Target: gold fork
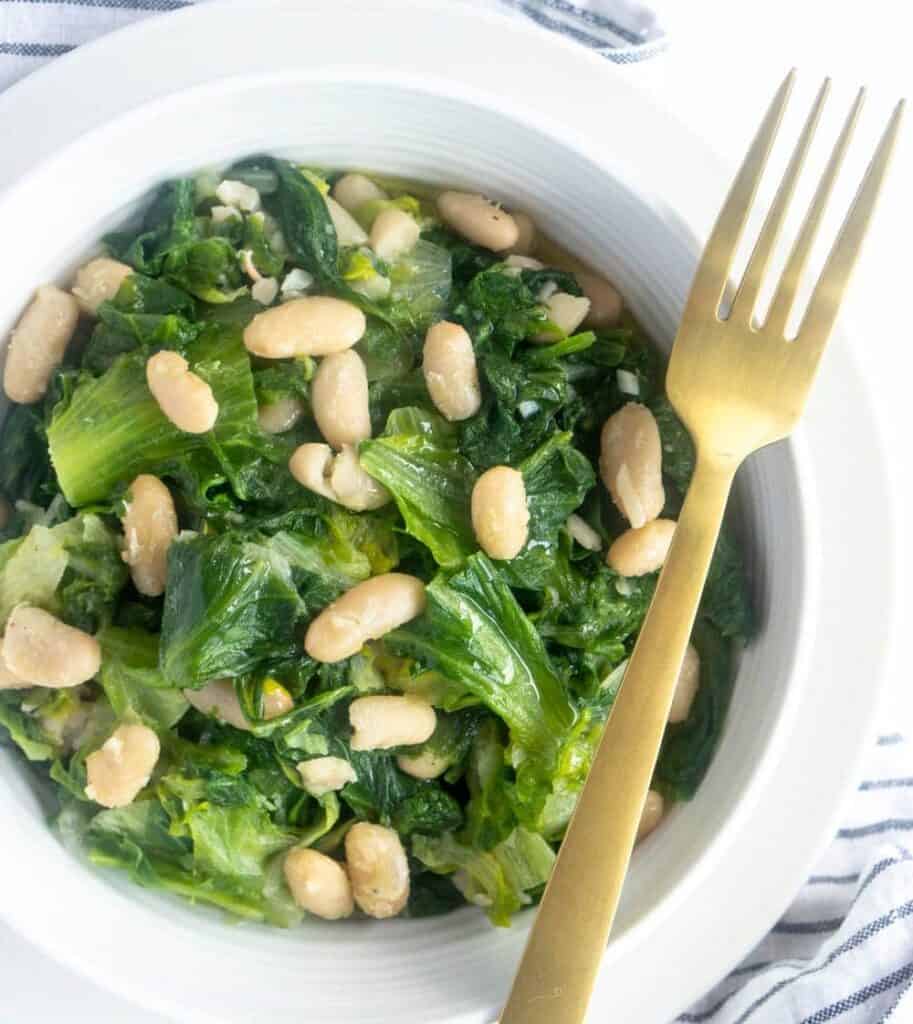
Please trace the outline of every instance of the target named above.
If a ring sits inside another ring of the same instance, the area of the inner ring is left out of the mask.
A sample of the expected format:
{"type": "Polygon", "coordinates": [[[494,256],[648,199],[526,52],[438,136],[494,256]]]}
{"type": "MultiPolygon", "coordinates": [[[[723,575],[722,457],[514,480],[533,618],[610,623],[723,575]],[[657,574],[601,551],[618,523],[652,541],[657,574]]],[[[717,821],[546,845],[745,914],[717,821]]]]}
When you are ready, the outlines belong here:
{"type": "Polygon", "coordinates": [[[654,596],[589,775],[547,886],[500,1024],[579,1024],[583,1019],[618,902],[681,667],[736,470],[749,453],[789,435],[800,416],[870,220],[900,126],[904,101],[896,107],[826,262],[794,340],[786,340],[786,328],[804,268],[863,101],[864,90],[859,93],[842,130],[793,247],[762,326],[752,318],[768,264],[829,89],[828,80],[822,86],[787,167],[726,318],[718,314],[739,242],[793,85],[795,72],[790,73],[776,94],[729,193],[706,246],[687,301],[667,371],[667,394],[695,441],[696,468],[654,596]]]}

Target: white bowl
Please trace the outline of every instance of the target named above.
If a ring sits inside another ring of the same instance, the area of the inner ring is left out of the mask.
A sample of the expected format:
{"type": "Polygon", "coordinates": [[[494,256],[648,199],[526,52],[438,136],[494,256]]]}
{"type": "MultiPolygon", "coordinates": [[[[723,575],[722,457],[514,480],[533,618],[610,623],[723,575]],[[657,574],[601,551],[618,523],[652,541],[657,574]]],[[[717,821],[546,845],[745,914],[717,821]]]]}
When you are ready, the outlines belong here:
{"type": "MultiPolygon", "coordinates": [[[[615,280],[642,322],[668,348],[699,249],[653,188],[690,183],[690,204],[722,195],[722,178],[702,147],[630,89],[622,76],[579,49],[523,25],[474,10],[401,0],[373,8],[350,2],[208,5],[117,34],[35,76],[0,99],[0,127],[18,146],[0,157],[0,181],[18,179],[0,198],[7,258],[0,304],[0,331],[12,324],[37,282],[64,277],[96,240],[163,178],[253,152],[287,153],[326,166],[357,166],[486,190],[530,211],[541,225],[615,280]],[[588,130],[609,123],[616,154],[588,130]]],[[[845,539],[869,528],[869,509],[888,504],[878,444],[857,371],[838,342],[800,435],[753,458],[740,474],[738,497],[761,623],[760,634],[744,655],[721,747],[695,801],[677,808],[635,858],[596,997],[619,1020],[666,1021],[726,971],[779,915],[828,832],[869,730],[891,608],[890,529],[878,534],[866,565],[852,563],[845,539]],[[842,422],[842,400],[851,391],[856,412],[852,430],[842,422]],[[878,598],[858,604],[847,585],[878,598]]],[[[485,1024],[494,1017],[522,947],[528,920],[498,931],[471,909],[433,920],[305,925],[289,932],[233,923],[85,866],[63,849],[48,829],[29,774],[14,753],[0,751],[0,814],[7,825],[0,853],[3,914],[46,951],[128,998],[182,1020],[219,1021],[407,1022],[485,1024]]]]}

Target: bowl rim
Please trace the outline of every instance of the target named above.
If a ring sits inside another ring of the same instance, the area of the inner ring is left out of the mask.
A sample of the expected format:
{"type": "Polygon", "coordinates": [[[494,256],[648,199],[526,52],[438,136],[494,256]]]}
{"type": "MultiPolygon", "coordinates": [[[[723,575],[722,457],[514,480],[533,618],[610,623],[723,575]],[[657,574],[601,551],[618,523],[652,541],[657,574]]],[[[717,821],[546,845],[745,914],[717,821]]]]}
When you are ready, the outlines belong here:
{"type": "MultiPolygon", "coordinates": [[[[149,33],[147,27],[153,24],[147,22],[115,34],[120,37],[117,41],[111,37],[107,37],[66,58],[72,71],[71,76],[85,66],[85,59],[96,56],[100,50],[105,50],[109,55],[116,54],[119,47],[130,46],[138,56],[143,46],[142,40],[149,33]]],[[[52,77],[49,73],[45,79],[41,79],[43,72],[15,86],[11,91],[20,95],[30,93],[33,97],[47,94],[52,85],[52,77]]],[[[701,883],[700,878],[693,878],[686,893],[684,886],[681,892],[677,892],[662,905],[670,916],[674,909],[691,896],[691,891],[701,883]]],[[[807,465],[810,457],[808,447],[805,441],[805,435],[802,431],[795,439],[793,451],[798,463],[798,470],[802,472],[803,464],[807,465]]],[[[619,950],[626,941],[633,945],[638,932],[645,930],[647,921],[654,927],[652,914],[639,921],[617,944],[619,950]]],[[[440,17],[445,9],[433,0],[417,3],[413,1],[392,5],[405,10],[419,8],[435,10],[440,17]]],[[[208,8],[196,8],[180,12],[180,17],[196,21],[203,26],[212,19],[206,12],[208,8]]],[[[562,143],[579,148],[577,143],[582,137],[578,131],[573,131],[573,140],[569,140],[565,133],[557,134],[554,130],[554,123],[550,121],[546,128],[540,129],[551,135],[556,135],[562,143]]],[[[811,543],[807,551],[809,555],[809,565],[815,569],[817,558],[814,533],[807,528],[809,523],[805,522],[805,534],[811,543]]],[[[537,30],[504,20],[504,30],[520,31],[522,35],[536,33],[539,44],[543,41],[537,30]]],[[[742,801],[732,815],[727,830],[736,822],[748,816],[752,809],[742,801]]],[[[767,763],[764,767],[765,772],[764,779],[766,785],[768,770],[772,771],[776,743],[772,743],[765,756],[767,763]]],[[[775,728],[774,735],[781,745],[786,743],[789,730],[781,723],[775,728]]],[[[788,710],[790,714],[797,712],[798,693],[793,686],[788,693],[796,698],[789,701],[789,707],[781,710],[781,714],[788,710]]],[[[553,40],[568,50],[568,56],[572,52],[575,60],[579,60],[581,55],[575,46],[560,40],[553,40]]],[[[802,638],[804,644],[798,657],[805,658],[811,643],[810,631],[806,631],[802,638]]],[[[6,123],[6,117],[9,107],[6,95],[0,101],[0,119],[6,123]]],[[[29,928],[21,928],[21,930],[32,931],[32,939],[47,949],[47,943],[44,938],[29,928]]],[[[290,6],[300,9],[316,9],[323,6],[319,3],[298,3],[290,6]]],[[[226,5],[237,10],[249,10],[251,5],[243,0],[241,1],[226,5]]],[[[601,160],[586,148],[581,148],[582,155],[595,162],[602,164],[601,160]]],[[[48,161],[52,163],[58,159],[63,159],[63,152],[58,152],[47,157],[48,161]]],[[[700,860],[706,867],[705,874],[711,868],[707,856],[709,849],[700,860]]],[[[503,19],[500,15],[486,14],[490,21],[501,23],[503,19]]],[[[598,74],[613,73],[612,69],[605,67],[599,63],[598,74]]],[[[460,98],[465,100],[468,96],[466,86],[459,86],[460,98]]],[[[813,853],[817,853],[818,848],[828,839],[825,833],[815,846],[813,853]]],[[[65,961],[85,972],[85,965],[75,963],[69,957],[65,961]]],[[[711,842],[711,847],[718,846],[723,838],[722,834],[711,842]]],[[[418,81],[427,82],[428,78],[426,73],[420,71],[418,81]]],[[[12,197],[16,191],[15,186],[2,198],[7,199],[12,197]]],[[[398,74],[394,77],[398,84],[402,84],[404,80],[403,76],[398,74]]],[[[817,578],[817,572],[808,572],[810,582],[817,578]]],[[[96,980],[103,980],[110,985],[110,979],[99,979],[97,973],[91,972],[96,980]]],[[[124,112],[123,116],[128,117],[137,111],[133,109],[124,112]]],[[[730,956],[734,959],[741,955],[742,950],[738,950],[730,956]]],[[[100,131],[111,121],[107,118],[104,123],[98,126],[100,131]]],[[[861,754],[864,746],[860,743],[857,753],[857,759],[861,754]]],[[[770,920],[774,919],[780,908],[775,907],[770,920]]],[[[616,959],[615,955],[607,957],[607,965],[616,959]]],[[[807,854],[805,858],[806,864],[811,862],[812,854],[807,854]]],[[[832,818],[838,813],[836,802],[832,812],[832,818]]],[[[158,97],[149,101],[153,103],[168,97],[158,97]]],[[[668,208],[668,203],[659,199],[659,204],[668,208]]],[[[890,541],[884,544],[885,551],[890,550],[890,541]]],[[[760,788],[760,780],[751,787],[755,789],[760,788]]],[[[509,116],[513,116],[515,112],[509,110],[505,111],[509,116]]],[[[845,777],[848,781],[853,773],[846,773],[845,777]]],[[[479,16],[479,12],[474,10],[473,17],[479,16]]],[[[663,119],[668,123],[668,116],[663,114],[663,119]]],[[[4,166],[0,157],[0,170],[4,166]]],[[[636,189],[642,196],[644,190],[636,189]]],[[[223,17],[225,5],[221,5],[223,17]]],[[[855,375],[859,380],[860,376],[856,370],[855,375]]],[[[596,72],[595,63],[591,71],[596,72]]],[[[495,109],[503,109],[495,104],[495,109]]],[[[270,75],[254,77],[273,77],[270,75]]],[[[652,913],[658,914],[659,908],[652,913]]],[[[805,479],[811,479],[810,473],[805,479]]],[[[135,993],[129,996],[135,999],[135,993]]],[[[599,61],[594,56],[592,61],[599,61]]],[[[879,447],[879,454],[884,450],[879,447]]],[[[796,879],[801,882],[801,875],[796,879]]],[[[701,157],[707,157],[703,152],[701,157]]],[[[805,873],[804,866],[801,874],[805,873]]],[[[652,199],[657,199],[653,194],[652,199]]],[[[349,73],[344,77],[350,77],[349,73]]],[[[626,88],[630,89],[626,82],[626,88]]]]}

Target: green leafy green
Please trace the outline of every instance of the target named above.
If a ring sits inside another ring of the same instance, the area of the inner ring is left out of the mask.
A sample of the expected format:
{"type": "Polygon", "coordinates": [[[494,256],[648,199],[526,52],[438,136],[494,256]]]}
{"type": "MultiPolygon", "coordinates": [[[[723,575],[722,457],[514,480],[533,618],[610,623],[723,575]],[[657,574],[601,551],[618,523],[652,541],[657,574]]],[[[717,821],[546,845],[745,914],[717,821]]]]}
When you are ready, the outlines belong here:
{"type": "Polygon", "coordinates": [[[427,588],[428,607],[424,615],[388,635],[387,642],[394,650],[414,656],[450,678],[456,679],[509,725],[513,740],[531,757],[546,765],[555,757],[562,736],[574,722],[575,711],[537,632],[490,560],[479,552],[468,560],[464,569],[448,579],[439,575],[427,588]]]}
{"type": "Polygon", "coordinates": [[[4,623],[14,606],[21,603],[33,605],[60,615],[70,624],[92,631],[112,616],[115,603],[127,579],[127,570],[121,558],[118,539],[99,517],[85,513],[50,528],[39,524],[32,527],[26,536],[0,545],[0,626],[4,623]]]}
{"type": "Polygon", "coordinates": [[[56,487],[48,453],[44,424],[40,413],[32,406],[14,405],[8,412],[2,426],[4,456],[0,463],[0,493],[8,499],[18,498],[30,502],[48,501],[56,487]]]}
{"type": "MultiPolygon", "coordinates": [[[[581,294],[576,275],[556,268],[518,269],[439,224],[432,189],[412,181],[377,179],[387,196],[353,212],[367,231],[380,210],[405,210],[421,228],[413,249],[388,263],[366,246],[341,246],[325,197],[340,175],[259,154],[161,186],[137,219],[106,239],[111,255],[134,268],[93,319],[84,318],[42,401],[5,411],[0,494],[13,508],[0,533],[0,633],[9,610],[26,601],[99,638],[102,658],[98,675],[76,688],[30,687],[0,691],[0,736],[40,763],[60,802],[56,823],[62,840],[138,881],[254,920],[289,926],[301,918],[281,871],[287,850],[306,845],[341,859],[346,833],[360,819],[396,829],[407,850],[411,886],[407,917],[443,913],[466,902],[485,908],[498,925],[539,897],[585,780],[653,593],[656,574],[625,580],[605,565],[604,551],[627,526],[594,472],[604,420],[630,401],[644,402],[657,418],[662,444],[667,518],[677,518],[694,470],[694,445],[663,392],[663,366],[630,314],[618,328],[566,335],[548,318],[548,291],[581,294]],[[366,314],[366,329],[355,347],[366,368],[372,433],[359,447],[360,463],[393,496],[385,507],[355,514],[299,484],[288,468],[297,445],[324,440],[311,408],[312,356],[269,361],[247,353],[242,333],[264,308],[250,293],[251,268],[280,282],[291,269],[307,274],[301,292],[355,302],[366,314]],[[422,580],[428,601],[422,614],[338,663],[318,663],[303,648],[309,624],[350,587],[394,569],[422,580]],[[180,532],[170,545],[165,595],[138,594],[122,557],[124,500],[139,473],[155,474],[173,496],[180,532]],[[121,722],[144,722],[158,734],[162,750],[149,782],[126,808],[104,809],[88,796],[86,762],[121,722]],[[471,337],[482,393],[477,414],[452,424],[435,411],[421,367],[426,331],[440,319],[463,325],[471,337]],[[478,475],[498,464],[522,473],[529,517],[527,542],[514,559],[493,561],[480,552],[471,521],[471,497],[478,475]],[[412,694],[434,707],[437,728],[421,745],[353,751],[350,706],[359,696],[412,694]],[[146,384],[146,360],[161,350],[179,353],[211,387],[220,411],[213,430],[199,436],[181,431],[165,417],[146,384]],[[299,764],[324,755],[345,759],[356,777],[340,789],[315,798],[305,789],[299,764]],[[240,728],[189,705],[184,693],[218,679],[240,703],[240,728]],[[258,190],[261,209],[215,216],[219,180],[239,180],[258,190]],[[289,400],[299,403],[295,421],[280,435],[260,428],[262,408],[289,400]],[[598,552],[571,539],[570,514],[582,516],[603,542],[598,552]]],[[[711,763],[731,696],[735,655],[754,627],[746,569],[735,531],[726,526],[713,560],[693,637],[701,657],[701,683],[687,720],[668,727],[653,783],[670,800],[690,799],[711,763]]]]}
{"type": "Polygon", "coordinates": [[[196,306],[194,300],[188,293],[164,280],[135,272],[124,279],[111,303],[102,303],[98,312],[100,319],[104,320],[104,313],[112,308],[124,314],[145,315],[169,315],[178,317],[187,322],[195,320],[196,306]]]}
{"type": "Polygon", "coordinates": [[[470,498],[475,475],[469,463],[454,450],[452,442],[442,431],[427,432],[388,435],[361,444],[359,451],[362,467],[391,492],[409,533],[428,547],[439,565],[449,567],[459,565],[476,547],[470,516],[470,498]]]}
{"type": "Polygon", "coordinates": [[[200,334],[200,326],[174,314],[125,313],[104,302],[99,310],[99,321],[88,343],[83,358],[83,367],[95,374],[101,374],[110,369],[119,355],[139,349],[148,357],[160,350],[167,349],[185,353],[200,334]]]}
{"type": "Polygon", "coordinates": [[[340,280],[338,264],[338,246],[336,232],[323,195],[311,179],[290,163],[283,161],[275,161],[278,185],[277,195],[281,226],[295,263],[314,275],[324,286],[336,287],[340,280]]]}
{"type": "Polygon", "coordinates": [[[215,476],[229,479],[241,498],[246,497],[250,481],[245,475],[257,460],[262,460],[269,450],[256,422],[256,405],[248,356],[237,329],[211,328],[206,330],[188,351],[193,371],[209,382],[221,412],[212,433],[199,435],[184,433],[165,416],[147,388],[144,356],[140,351],[119,356],[108,371],[96,379],[86,378],[79,383],[68,404],[55,410],[48,432],[49,451],[64,493],[71,505],[78,506],[110,498],[115,489],[142,472],[166,472],[185,457],[200,451],[208,452],[215,476]]]}
{"type": "Polygon", "coordinates": [[[95,632],[104,624],[112,620],[120,593],[127,582],[128,571],[121,555],[120,538],[97,516],[85,514],[54,528],[60,535],[67,558],[67,565],[57,592],[62,618],[68,623],[88,632],[95,632]]]}
{"type": "Polygon", "coordinates": [[[399,804],[393,816],[393,825],[400,834],[405,837],[422,834],[429,835],[437,835],[460,828],[463,822],[463,811],[457,800],[434,783],[426,783],[419,786],[399,804]]]}
{"type": "Polygon", "coordinates": [[[683,495],[687,488],[694,471],[695,457],[694,445],[686,429],[676,415],[666,396],[656,396],[650,403],[650,408],[656,420],[660,433],[663,457],[663,474],[674,483],[679,492],[683,495]]]}
{"type": "Polygon", "coordinates": [[[453,876],[454,882],[468,901],[485,909],[493,923],[500,926],[508,926],[513,914],[532,902],[532,895],[542,889],[548,878],[555,859],[554,851],[542,837],[518,827],[497,846],[485,853],[459,843],[450,833],[438,839],[418,835],[413,841],[413,852],[418,859],[433,871],[453,876]]]}
{"type": "Polygon", "coordinates": [[[126,262],[139,271],[157,277],[162,273],[165,257],[169,252],[198,238],[199,231],[194,212],[195,194],[192,179],[183,179],[164,184],[144,215],[139,233],[124,231],[112,233],[104,238],[113,256],[126,262]]]}
{"type": "Polygon", "coordinates": [[[710,568],[701,607],[701,613],[724,637],[747,638],[752,634],[754,627],[754,615],[741,551],[735,541],[729,528],[725,527],[721,532],[710,568]]]}
{"type": "Polygon", "coordinates": [[[196,803],[173,796],[171,814],[159,800],[140,800],[122,809],[103,811],[93,818],[84,838],[91,858],[98,865],[120,867],[142,886],[166,889],[194,900],[214,905],[239,916],[290,926],[302,917],[284,886],[273,856],[291,845],[291,837],[274,827],[259,806],[227,808],[201,801],[196,803]]]}
{"type": "Polygon", "coordinates": [[[521,277],[506,273],[502,267],[493,267],[478,274],[470,281],[454,311],[454,318],[464,325],[473,339],[477,351],[486,354],[496,350],[510,357],[519,343],[545,326],[548,318],[545,309],[521,277]]]}
{"type": "Polygon", "coordinates": [[[168,686],[159,667],[159,637],[141,630],[107,627],[98,636],[102,651],[102,664],[99,681],[118,720],[131,718],[143,721],[158,730],[166,730],[174,726],[187,710],[188,704],[181,691],[168,686]]]}
{"type": "Polygon", "coordinates": [[[38,720],[21,709],[20,704],[20,696],[15,692],[0,692],[0,724],[6,731],[9,737],[30,761],[47,761],[54,757],[60,744],[42,726],[38,720]]]}
{"type": "Polygon", "coordinates": [[[213,537],[183,536],[174,541],[169,549],[167,587],[162,623],[160,662],[165,679],[173,686],[198,688],[214,678],[241,676],[265,663],[290,658],[300,649],[296,640],[296,626],[306,610],[292,581],[288,562],[269,548],[231,533],[213,537]]]}

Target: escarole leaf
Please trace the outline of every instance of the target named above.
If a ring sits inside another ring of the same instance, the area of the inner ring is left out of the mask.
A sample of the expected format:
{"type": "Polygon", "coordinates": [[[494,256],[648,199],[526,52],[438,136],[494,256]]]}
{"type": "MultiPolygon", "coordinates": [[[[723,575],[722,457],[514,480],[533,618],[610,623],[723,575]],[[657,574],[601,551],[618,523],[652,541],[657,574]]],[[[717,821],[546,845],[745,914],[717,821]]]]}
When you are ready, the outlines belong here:
{"type": "Polygon", "coordinates": [[[17,497],[21,500],[46,504],[50,495],[45,493],[49,489],[52,494],[56,489],[47,449],[44,424],[40,413],[35,407],[17,404],[8,409],[2,423],[2,431],[4,455],[0,463],[0,493],[10,498],[17,497]]]}
{"type": "Polygon", "coordinates": [[[160,662],[165,679],[173,686],[197,688],[216,678],[240,676],[269,661],[291,658],[299,651],[294,628],[306,610],[294,586],[288,562],[272,550],[233,533],[218,536],[181,536],[171,544],[168,557],[168,576],[162,624],[160,662]]]}
{"type": "Polygon", "coordinates": [[[575,721],[575,710],[551,662],[539,635],[490,560],[482,552],[470,557],[464,570],[448,578],[438,575],[427,588],[428,607],[423,615],[387,636],[387,644],[395,651],[414,656],[452,679],[457,679],[509,725],[512,740],[529,756],[546,766],[556,755],[561,739],[575,721]]]}
{"type": "Polygon", "coordinates": [[[169,729],[178,722],[189,706],[180,689],[169,688],[159,667],[159,637],[137,628],[107,627],[97,636],[103,652],[99,680],[117,719],[135,718],[145,722],[155,729],[169,729]]]}
{"type": "Polygon", "coordinates": [[[161,273],[166,253],[199,238],[199,231],[195,216],[195,191],[192,179],[181,179],[167,183],[161,188],[145,214],[140,232],[121,231],[109,234],[104,239],[112,255],[146,274],[157,276],[161,273]]]}
{"type": "Polygon", "coordinates": [[[119,355],[139,349],[143,350],[147,357],[164,348],[184,353],[200,333],[200,326],[174,314],[125,313],[104,302],[98,311],[99,321],[88,343],[83,358],[83,367],[94,373],[102,373],[109,369],[119,355]]]}
{"type": "Polygon", "coordinates": [[[208,450],[224,472],[240,479],[244,464],[260,456],[265,443],[256,421],[257,408],[248,356],[237,328],[214,326],[208,328],[186,351],[192,370],[208,382],[219,405],[219,416],[211,433],[198,435],[182,432],[164,414],[148,389],[145,372],[146,356],[142,350],[119,356],[101,377],[81,379],[68,404],[55,410],[48,432],[50,454],[66,499],[74,507],[110,498],[117,486],[143,472],[160,472],[171,463],[194,452],[208,450]]]}
{"type": "Polygon", "coordinates": [[[0,626],[4,625],[12,609],[18,604],[23,603],[37,606],[52,611],[57,607],[56,591],[67,565],[67,556],[61,538],[52,530],[36,524],[25,537],[8,541],[0,547],[0,626]]]}
{"type": "Polygon", "coordinates": [[[311,273],[325,286],[335,286],[340,280],[338,264],[338,245],[336,231],[323,195],[315,183],[288,161],[275,160],[274,164],[278,178],[277,194],[282,231],[296,264],[311,273]]]}
{"type": "Polygon", "coordinates": [[[34,525],[26,536],[0,545],[0,629],[16,604],[27,603],[59,615],[70,624],[92,632],[111,617],[119,594],[127,579],[127,570],[121,558],[117,536],[94,514],[84,514],[68,519],[52,528],[34,525]]]}
{"type": "Polygon", "coordinates": [[[322,193],[313,180],[294,165],[286,161],[276,160],[274,164],[278,179],[277,197],[281,227],[292,257],[292,262],[313,274],[323,287],[350,301],[389,324],[391,320],[385,311],[347,284],[340,272],[337,234],[322,193]]]}
{"type": "Polygon", "coordinates": [[[0,692],[0,739],[5,739],[3,730],[29,761],[50,761],[58,752],[59,742],[45,730],[37,719],[23,711],[20,706],[21,694],[16,691],[0,692]]]}
{"type": "Polygon", "coordinates": [[[242,917],[288,926],[302,918],[281,879],[281,866],[274,856],[291,845],[295,837],[276,827],[261,806],[221,806],[212,800],[181,800],[173,795],[166,804],[154,799],[139,800],[124,808],[100,812],[91,821],[84,840],[90,859],[98,865],[122,868],[140,885],[168,890],[195,901],[208,903],[242,917]]]}
{"type": "Polygon", "coordinates": [[[719,537],[708,575],[700,612],[724,637],[748,638],[754,630],[754,614],[742,554],[728,527],[724,527],[719,537]]]}
{"type": "Polygon", "coordinates": [[[439,566],[454,567],[462,563],[477,547],[470,519],[470,501],[475,474],[470,464],[454,450],[454,439],[445,429],[435,425],[439,417],[400,410],[391,417],[391,427],[415,432],[390,434],[361,444],[359,452],[362,467],[392,493],[409,533],[428,547],[439,566]]]}
{"type": "Polygon", "coordinates": [[[468,901],[486,910],[492,922],[499,926],[508,926],[513,913],[532,902],[532,894],[545,885],[555,860],[555,854],[545,838],[518,827],[504,841],[486,853],[461,843],[450,833],[438,838],[416,836],[413,842],[413,851],[418,860],[437,873],[449,875],[468,901]]]}

